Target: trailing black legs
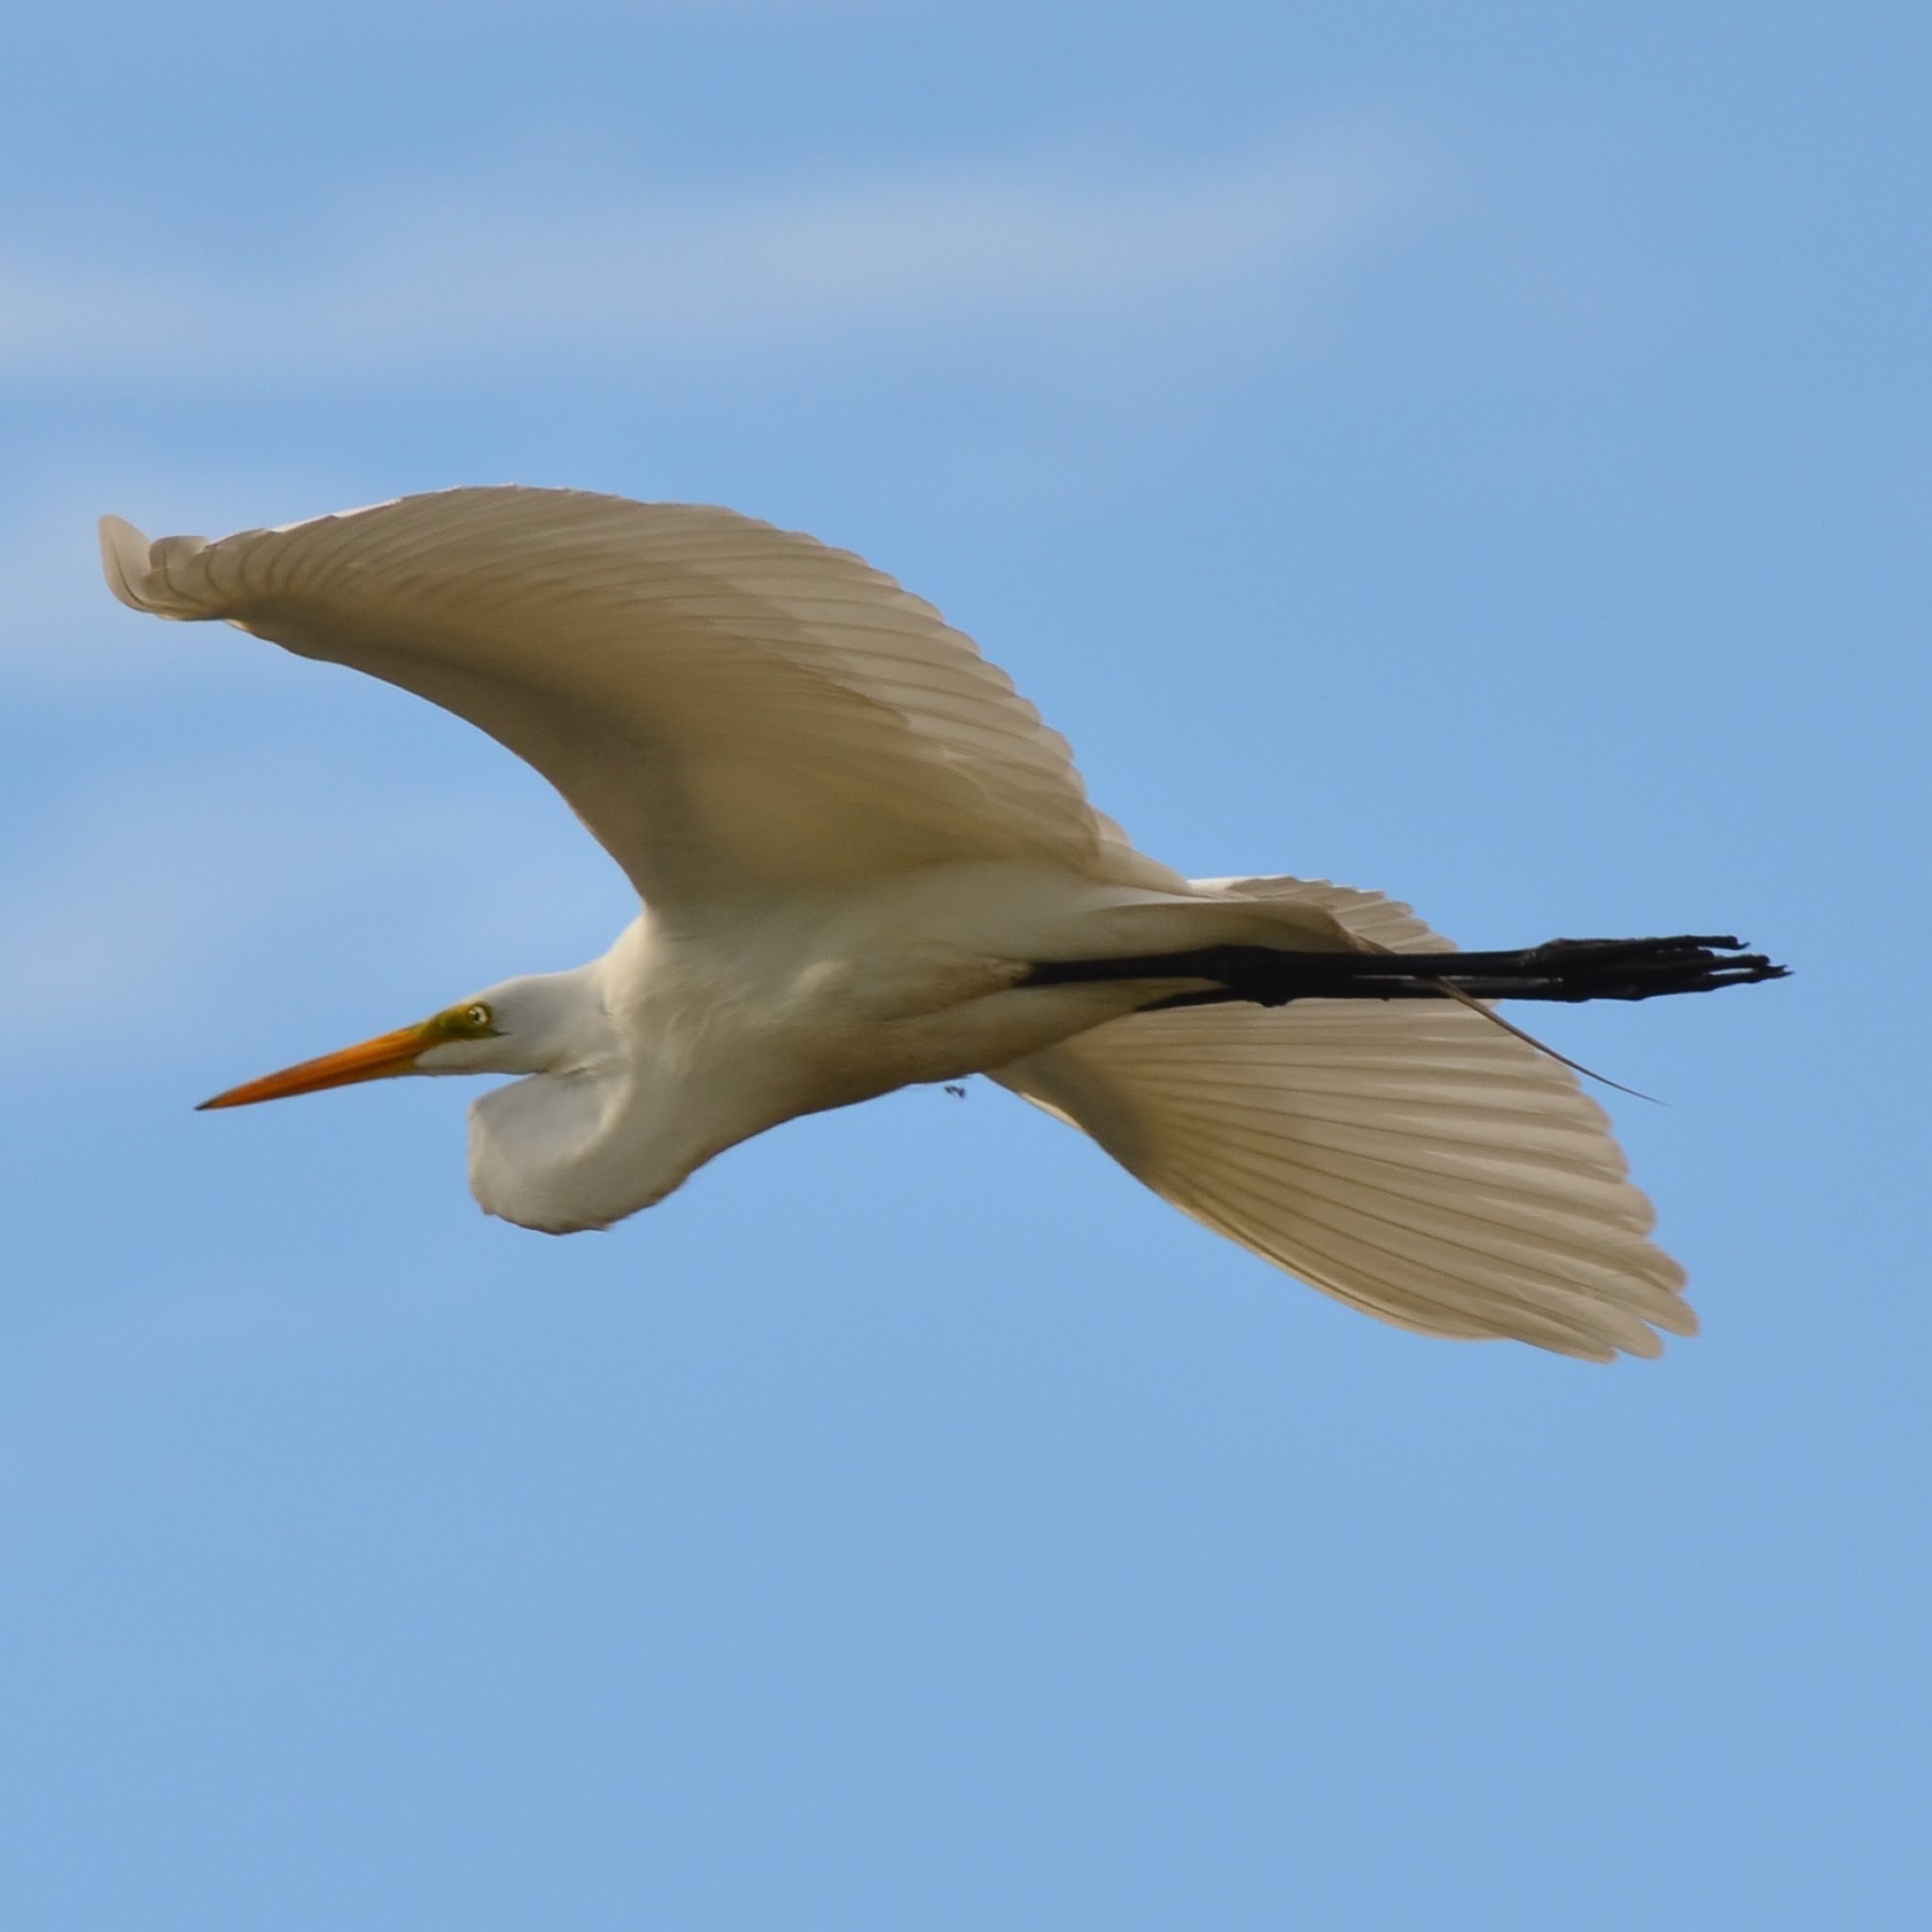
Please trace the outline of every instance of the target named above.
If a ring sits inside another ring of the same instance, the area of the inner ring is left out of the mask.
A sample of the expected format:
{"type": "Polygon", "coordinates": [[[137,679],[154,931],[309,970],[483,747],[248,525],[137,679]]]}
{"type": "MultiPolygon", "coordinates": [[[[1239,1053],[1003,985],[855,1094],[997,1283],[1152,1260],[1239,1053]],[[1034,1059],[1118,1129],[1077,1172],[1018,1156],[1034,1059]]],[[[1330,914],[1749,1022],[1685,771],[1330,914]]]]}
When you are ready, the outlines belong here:
{"type": "Polygon", "coordinates": [[[1224,945],[1165,955],[1042,962],[1020,985],[1047,986],[1101,981],[1195,979],[1212,982],[1206,988],[1151,1000],[1146,1010],[1237,1001],[1274,1007],[1302,999],[1400,999],[1442,996],[1446,989],[1477,1000],[1519,999],[1574,1003],[1601,999],[1632,1000],[1714,990],[1785,976],[1787,970],[1729,936],[1684,936],[1632,940],[1559,940],[1515,951],[1424,953],[1305,952],[1253,945],[1224,945]]]}

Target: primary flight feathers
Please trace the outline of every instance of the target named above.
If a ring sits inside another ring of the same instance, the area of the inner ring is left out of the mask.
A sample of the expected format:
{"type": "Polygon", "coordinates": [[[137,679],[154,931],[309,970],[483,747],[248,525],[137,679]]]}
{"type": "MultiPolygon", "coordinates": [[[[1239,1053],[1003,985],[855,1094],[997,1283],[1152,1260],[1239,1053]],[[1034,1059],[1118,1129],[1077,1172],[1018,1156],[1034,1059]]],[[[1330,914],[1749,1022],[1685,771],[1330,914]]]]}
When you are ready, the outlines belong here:
{"type": "Polygon", "coordinates": [[[119,518],[102,520],[109,583],[124,603],[166,618],[225,618],[303,655],[360,669],[468,718],[549,777],[648,898],[747,886],[838,885],[896,867],[965,859],[1031,859],[1091,872],[1117,833],[1091,810],[1066,742],[938,611],[852,555],[724,509],[523,488],[458,489],[222,540],[146,539],[119,518]]]}
{"type": "Polygon", "coordinates": [[[225,619],[302,655],[350,665],[463,715],[545,774],[649,904],[600,961],[486,990],[428,1023],[221,1097],[225,1103],[401,1072],[521,1072],[472,1109],[472,1185],[488,1209],[553,1231],[603,1224],[658,1199],[719,1150],[796,1115],[979,1070],[1084,1131],[1159,1195],[1272,1262],[1380,1318],[1434,1335],[1515,1338],[1584,1357],[1658,1351],[1657,1329],[1691,1332],[1679,1268],[1647,1239],[1652,1220],[1597,1108],[1566,1069],[1463,1003],[1292,995],[1295,961],[1390,948],[1440,977],[1447,943],[1384,897],[1295,878],[1191,882],[1136,850],[1088,801],[1064,740],[932,608],[852,555],[725,510],[505,487],[452,491],[222,540],[147,539],[115,517],[101,524],[108,581],[131,608],[175,619],[225,619]],[[1216,975],[1232,952],[1283,964],[1264,1005],[1179,1003],[1264,997],[1216,975]]]}

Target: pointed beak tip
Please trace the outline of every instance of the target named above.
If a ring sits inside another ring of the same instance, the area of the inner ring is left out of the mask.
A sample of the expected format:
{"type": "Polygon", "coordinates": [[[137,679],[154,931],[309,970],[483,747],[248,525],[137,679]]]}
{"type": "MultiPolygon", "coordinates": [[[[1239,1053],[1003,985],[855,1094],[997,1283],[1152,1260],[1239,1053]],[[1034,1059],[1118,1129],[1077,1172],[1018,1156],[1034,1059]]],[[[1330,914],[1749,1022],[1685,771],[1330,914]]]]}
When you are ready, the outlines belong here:
{"type": "Polygon", "coordinates": [[[380,1036],[339,1052],[230,1089],[195,1105],[194,1111],[221,1110],[412,1072],[416,1060],[434,1041],[425,1026],[411,1026],[380,1036]]]}

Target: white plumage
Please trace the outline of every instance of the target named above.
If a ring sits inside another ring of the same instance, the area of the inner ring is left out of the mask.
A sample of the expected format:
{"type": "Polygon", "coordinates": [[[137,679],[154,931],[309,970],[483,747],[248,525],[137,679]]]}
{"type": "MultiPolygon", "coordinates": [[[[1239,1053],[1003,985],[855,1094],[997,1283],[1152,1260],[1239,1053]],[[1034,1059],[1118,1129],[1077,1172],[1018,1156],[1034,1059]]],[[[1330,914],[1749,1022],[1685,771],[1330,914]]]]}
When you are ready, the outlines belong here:
{"type": "Polygon", "coordinates": [[[1158,1194],[1256,1253],[1371,1314],[1434,1335],[1514,1338],[1589,1358],[1658,1352],[1657,1329],[1692,1332],[1679,1268],[1647,1239],[1653,1221],[1598,1108],[1566,1069],[1464,1004],[1347,999],[1141,1010],[1199,977],[1026,985],[1041,962],[1132,958],[1224,946],[1441,951],[1447,945],[1387,898],[1294,878],[1191,882],[1141,853],[1088,803],[1065,742],[935,610],[855,557],[724,510],[510,488],[457,490],[223,540],[147,539],[114,517],[101,525],[108,580],[125,604],[173,619],[224,619],[301,654],[363,670],[468,718],[545,774],[625,870],[648,907],[604,958],[575,972],[508,981],[414,1026],[220,1096],[224,1106],[393,1073],[520,1072],[472,1109],[472,1185],[486,1209],[553,1232],[606,1224],[662,1197],[708,1158],[788,1118],[978,1071],[1084,1130],[1158,1194]]]}

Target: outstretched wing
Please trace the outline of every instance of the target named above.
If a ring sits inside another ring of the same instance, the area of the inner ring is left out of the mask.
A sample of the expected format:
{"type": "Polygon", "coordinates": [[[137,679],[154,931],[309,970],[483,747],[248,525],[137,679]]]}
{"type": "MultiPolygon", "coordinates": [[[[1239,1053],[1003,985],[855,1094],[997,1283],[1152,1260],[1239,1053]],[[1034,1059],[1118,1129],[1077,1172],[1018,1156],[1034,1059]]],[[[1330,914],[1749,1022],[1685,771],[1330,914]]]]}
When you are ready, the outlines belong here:
{"type": "Polygon", "coordinates": [[[102,520],[104,558],[110,588],[132,608],[176,619],[225,619],[303,655],[350,666],[414,692],[471,721],[544,774],[648,899],[683,904],[746,892],[802,891],[943,860],[1025,859],[1093,873],[1125,849],[1118,832],[1090,808],[1067,747],[998,670],[931,608],[854,556],[721,508],[640,503],[581,492],[508,487],[454,490],[222,540],[147,539],[118,518],[102,520]]]}
{"type": "MultiPolygon", "coordinates": [[[[1192,1217],[1326,1292],[1393,1324],[1436,1336],[1517,1339],[1586,1358],[1660,1352],[1657,1330],[1693,1332],[1681,1268],[1648,1239],[1654,1217],[1648,1200],[1632,1184],[1605,1114],[1564,1066],[1461,1005],[1432,1002],[1312,1001],[1270,1010],[1237,1005],[1183,1008],[1123,1018],[994,1073],[992,1077],[1087,1133],[1149,1188],[1192,1217]]],[[[1278,879],[1213,882],[1244,896],[1307,903],[1332,913],[1358,936],[1397,951],[1439,950],[1445,944],[1400,904],[1328,884],[1278,879]]]]}

